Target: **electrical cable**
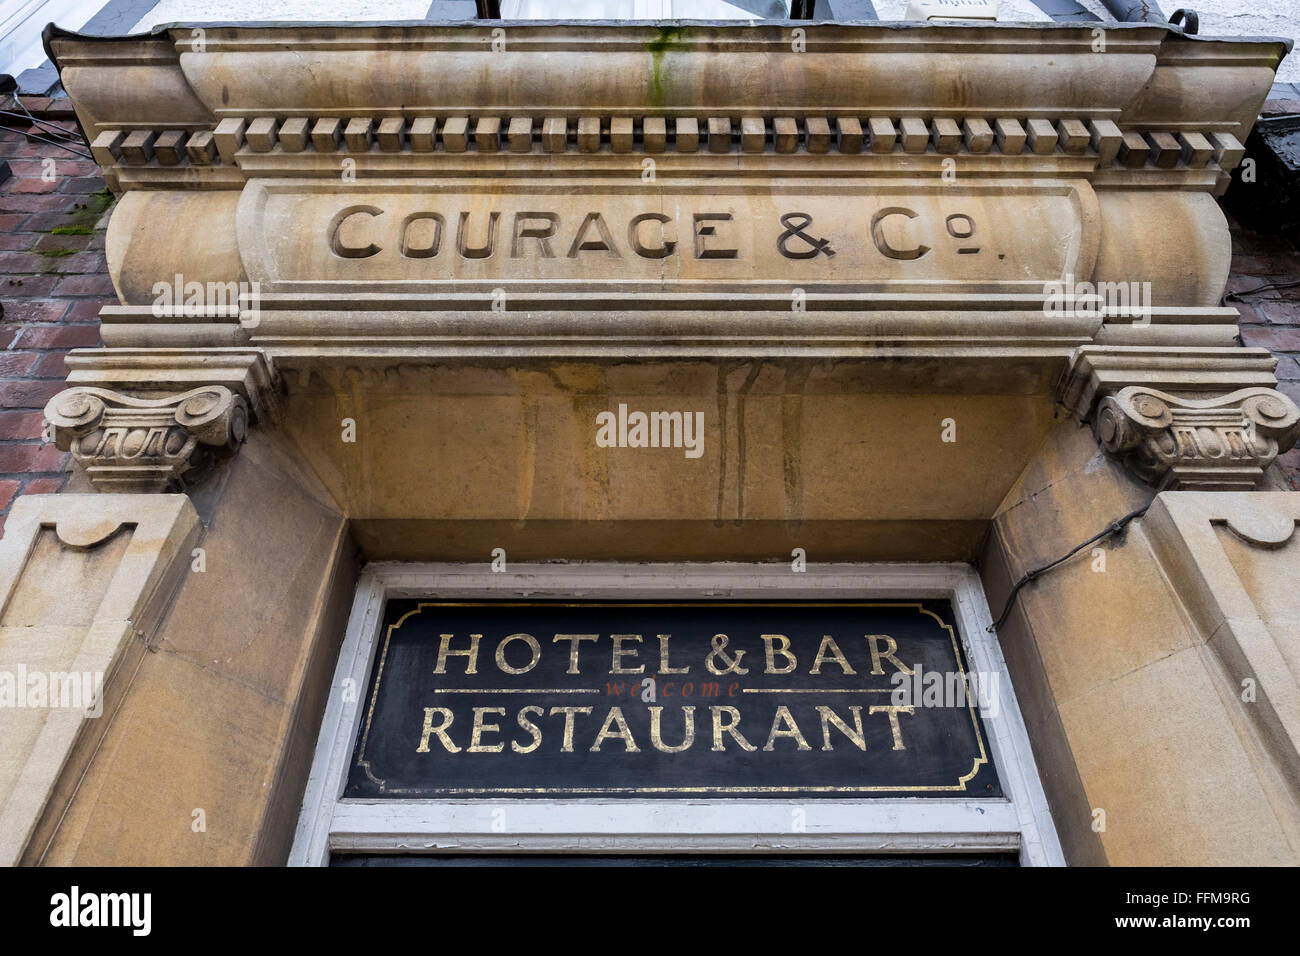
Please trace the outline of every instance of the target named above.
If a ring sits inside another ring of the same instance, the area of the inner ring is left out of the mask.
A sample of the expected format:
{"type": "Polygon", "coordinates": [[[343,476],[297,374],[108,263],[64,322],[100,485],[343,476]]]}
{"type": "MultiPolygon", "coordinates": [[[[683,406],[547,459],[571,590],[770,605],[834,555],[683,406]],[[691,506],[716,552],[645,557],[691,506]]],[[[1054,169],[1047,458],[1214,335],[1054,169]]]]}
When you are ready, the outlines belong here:
{"type": "Polygon", "coordinates": [[[1275,283],[1277,282],[1263,284],[1251,289],[1235,292],[1225,294],[1223,298],[1225,302],[1228,301],[1238,300],[1242,297],[1273,289],[1280,290],[1300,286],[1300,280],[1296,280],[1287,282],[1275,283]]]}
{"type": "Polygon", "coordinates": [[[1009,614],[1019,592],[1023,586],[1058,566],[1094,542],[1123,530],[1128,523],[1146,513],[1150,506],[1149,505],[1132,512],[1113,522],[1102,531],[1078,545],[1061,557],[1039,568],[1027,572],[1013,587],[999,616],[986,630],[991,633],[1001,626],[1009,614]]]}
{"type": "MultiPolygon", "coordinates": [[[[85,159],[93,159],[91,155],[66,144],[17,127],[6,125],[0,122],[0,129],[21,133],[27,137],[67,151],[85,159]]],[[[0,110],[0,114],[23,117],[16,114],[0,110]]]]}

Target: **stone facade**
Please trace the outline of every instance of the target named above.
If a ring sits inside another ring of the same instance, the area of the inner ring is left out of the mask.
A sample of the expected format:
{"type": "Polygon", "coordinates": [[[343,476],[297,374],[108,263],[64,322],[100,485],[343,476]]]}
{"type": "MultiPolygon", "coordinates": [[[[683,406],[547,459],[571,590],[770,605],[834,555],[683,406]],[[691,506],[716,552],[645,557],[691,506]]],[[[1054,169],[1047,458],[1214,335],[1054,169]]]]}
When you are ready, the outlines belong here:
{"type": "Polygon", "coordinates": [[[273,863],[284,860],[357,567],[364,560],[482,561],[497,546],[517,560],[774,561],[800,547],[820,561],[975,561],[995,609],[1019,580],[1131,512],[1146,513],[1106,545],[1107,574],[1077,560],[1021,591],[999,633],[1068,861],[1121,863],[1280,863],[1300,860],[1294,634],[1295,507],[1287,491],[1300,417],[1286,382],[1294,367],[1274,302],[1250,292],[1264,240],[1234,232],[1216,203],[1270,87],[1280,43],[1196,42],[1156,26],[1116,29],[1102,55],[1080,27],[872,28],[809,27],[810,53],[792,51],[783,28],[515,27],[504,56],[480,28],[293,27],[297,57],[282,57],[283,30],[212,28],[199,49],[183,29],[128,41],[54,40],[65,87],[117,201],[105,244],[116,303],[100,310],[104,347],[70,353],[66,386],[43,407],[53,442],[77,462],[66,494],[20,499],[4,541],[9,593],[0,625],[97,658],[114,722],[31,721],[6,745],[8,861],[273,863]],[[595,416],[618,406],[703,412],[702,453],[615,454],[593,440],[595,416]],[[54,599],[80,565],[106,588],[65,612],[54,599]],[[197,747],[182,752],[149,729],[181,709],[197,747]],[[195,841],[188,816],[203,800],[233,823],[195,841]],[[1093,309],[1085,297],[1102,289],[1128,296],[1093,309]],[[161,759],[169,782],[140,800],[161,759]],[[342,71],[359,78],[342,91],[320,79],[342,71]],[[1222,304],[1228,282],[1251,305],[1222,304]]]}

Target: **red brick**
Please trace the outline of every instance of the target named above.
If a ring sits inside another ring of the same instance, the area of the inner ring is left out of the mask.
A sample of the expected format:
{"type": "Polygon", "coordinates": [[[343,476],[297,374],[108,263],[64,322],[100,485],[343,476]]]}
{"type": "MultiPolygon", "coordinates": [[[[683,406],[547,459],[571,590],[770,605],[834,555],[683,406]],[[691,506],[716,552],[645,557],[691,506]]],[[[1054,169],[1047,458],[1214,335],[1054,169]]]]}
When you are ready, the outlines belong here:
{"type": "MultiPolygon", "coordinates": [[[[1230,225],[1233,256],[1244,254],[1251,255],[1261,253],[1266,254],[1279,250],[1282,246],[1277,235],[1263,235],[1248,229],[1238,226],[1234,228],[1230,225]]],[[[1234,266],[1232,272],[1240,271],[1234,266]]]]}
{"type": "Polygon", "coordinates": [[[0,296],[6,297],[10,296],[41,297],[50,295],[59,279],[58,275],[48,275],[14,277],[6,280],[3,287],[0,291],[0,296]]]}
{"type": "Polygon", "coordinates": [[[11,479],[0,479],[0,511],[7,511],[18,491],[21,484],[19,481],[11,479]]]}
{"type": "Polygon", "coordinates": [[[46,271],[49,267],[51,259],[34,254],[22,252],[0,252],[0,273],[14,276],[26,273],[40,273],[46,271]]]}
{"type": "Polygon", "coordinates": [[[106,275],[84,275],[66,276],[57,285],[55,291],[57,295],[80,296],[98,296],[103,297],[114,296],[115,292],[111,279],[106,275]]]}
{"type": "Polygon", "coordinates": [[[1253,347],[1263,347],[1275,352],[1300,352],[1300,328],[1290,328],[1271,326],[1241,325],[1240,330],[1245,345],[1253,347]]]}
{"type": "Polygon", "coordinates": [[[1276,459],[1292,489],[1300,491],[1300,448],[1296,448],[1276,459]]]}
{"type": "Polygon", "coordinates": [[[1246,274],[1239,271],[1234,260],[1233,267],[1226,284],[1226,291],[1236,293],[1242,292],[1260,285],[1265,281],[1257,276],[1246,274]]]}
{"type": "Polygon", "coordinates": [[[1261,109],[1261,114],[1265,116],[1277,116],[1300,113],[1300,99],[1291,98],[1268,99],[1261,109]]]}
{"type": "Polygon", "coordinates": [[[17,230],[27,217],[25,213],[5,213],[0,215],[0,232],[12,232],[17,230]]]}
{"type": "Polygon", "coordinates": [[[31,352],[23,352],[5,351],[0,353],[0,378],[16,378],[26,376],[42,357],[41,353],[31,352]]]}
{"type": "Polygon", "coordinates": [[[52,326],[30,326],[23,330],[19,345],[26,348],[69,348],[98,346],[100,342],[98,325],[69,325],[52,326]]]}
{"type": "Polygon", "coordinates": [[[45,353],[29,373],[30,377],[37,378],[55,378],[62,379],[66,378],[69,372],[65,360],[66,353],[61,351],[45,353]]]}
{"type": "MultiPolygon", "coordinates": [[[[23,212],[43,215],[47,215],[56,210],[66,210],[68,206],[68,197],[55,194],[40,195],[28,194],[13,195],[9,194],[0,194],[0,212],[23,212]]],[[[57,222],[48,227],[34,224],[30,218],[25,227],[29,229],[52,228],[57,222]]]]}
{"type": "Polygon", "coordinates": [[[72,109],[70,101],[66,98],[53,98],[37,96],[24,96],[21,101],[26,110],[33,115],[43,119],[49,119],[56,125],[67,127],[71,127],[71,123],[66,121],[66,118],[75,115],[72,109]]]}
{"type": "Polygon", "coordinates": [[[104,188],[104,183],[99,165],[93,159],[64,159],[59,162],[59,170],[66,175],[89,177],[93,177],[99,180],[99,188],[104,188]]]}
{"type": "Polygon", "coordinates": [[[35,234],[35,242],[29,244],[34,250],[71,249],[79,252],[85,249],[91,238],[87,235],[61,235],[49,233],[35,234]]]}
{"type": "Polygon", "coordinates": [[[103,252],[91,252],[82,252],[57,259],[56,270],[66,275],[107,273],[107,267],[103,252]]]}
{"type": "Polygon", "coordinates": [[[98,176],[69,176],[64,179],[59,188],[60,193],[74,195],[87,195],[95,193],[105,188],[104,180],[98,176]]]}
{"type": "Polygon", "coordinates": [[[25,177],[17,180],[11,187],[11,194],[17,195],[28,194],[38,194],[53,193],[57,191],[60,183],[57,177],[48,181],[38,177],[25,177]]]}
{"type": "Polygon", "coordinates": [[[100,189],[103,185],[98,165],[92,161],[72,158],[72,154],[55,153],[52,146],[50,155],[37,158],[16,160],[11,164],[16,175],[33,178],[43,179],[46,167],[45,158],[55,159],[54,174],[56,181],[62,182],[70,179],[91,177],[100,178],[100,189]]]}
{"type": "Polygon", "coordinates": [[[1264,322],[1264,318],[1257,313],[1253,305],[1249,302],[1230,300],[1229,304],[1236,308],[1239,314],[1239,322],[1257,324],[1264,322]]]}
{"type": "MultiPolygon", "coordinates": [[[[53,396],[64,389],[64,383],[59,380],[21,380],[0,381],[0,407],[17,408],[42,409],[53,396]]],[[[0,467],[0,472],[7,470],[0,467]]]]}
{"type": "Polygon", "coordinates": [[[34,157],[43,155],[44,150],[49,147],[21,136],[5,148],[10,157],[34,157]]]}
{"type": "Polygon", "coordinates": [[[69,118],[75,116],[70,100],[65,97],[55,98],[32,96],[23,96],[22,103],[29,113],[40,118],[50,120],[53,124],[70,129],[74,128],[69,118]]]}
{"type": "MultiPolygon", "coordinates": [[[[1294,300],[1257,300],[1255,304],[1258,312],[1262,313],[1266,320],[1275,324],[1300,326],[1300,301],[1294,300]]],[[[1300,273],[1300,263],[1296,270],[1300,273]]]]}
{"type": "Polygon", "coordinates": [[[32,158],[28,159],[13,159],[9,160],[10,165],[13,175],[18,178],[40,178],[44,167],[43,160],[39,158],[32,158]]]}
{"type": "Polygon", "coordinates": [[[73,300],[71,306],[63,320],[68,323],[89,322],[98,322],[100,310],[107,305],[117,305],[117,300],[115,296],[98,300],[89,300],[83,299],[73,300]]]}
{"type": "Polygon", "coordinates": [[[57,478],[39,478],[28,481],[22,492],[24,494],[54,494],[61,491],[67,480],[66,476],[57,478]]]}
{"type": "Polygon", "coordinates": [[[56,228],[67,226],[74,221],[69,218],[71,213],[65,208],[30,213],[22,228],[30,232],[47,233],[56,228]]]}
{"type": "Polygon", "coordinates": [[[4,314],[6,322],[25,323],[46,323],[59,321],[67,310],[67,302],[59,300],[11,298],[4,303],[4,314]]]}
{"type": "Polygon", "coordinates": [[[1268,277],[1287,276],[1293,274],[1295,267],[1294,257],[1283,253],[1276,253],[1265,255],[1244,255],[1234,257],[1232,263],[1234,271],[1254,276],[1268,277]]]}
{"type": "Polygon", "coordinates": [[[0,444],[0,473],[13,474],[40,472],[48,473],[61,471],[67,456],[53,444],[22,443],[0,444]]]}
{"type": "Polygon", "coordinates": [[[15,440],[26,440],[41,439],[43,431],[43,412],[37,411],[5,411],[0,413],[0,440],[10,441],[15,440]]]}

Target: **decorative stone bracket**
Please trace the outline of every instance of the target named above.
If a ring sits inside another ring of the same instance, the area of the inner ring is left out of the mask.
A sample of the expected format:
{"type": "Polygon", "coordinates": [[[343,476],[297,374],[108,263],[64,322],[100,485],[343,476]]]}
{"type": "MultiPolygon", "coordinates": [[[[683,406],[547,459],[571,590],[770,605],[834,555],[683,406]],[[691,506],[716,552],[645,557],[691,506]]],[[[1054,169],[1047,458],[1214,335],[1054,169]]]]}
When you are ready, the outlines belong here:
{"type": "Polygon", "coordinates": [[[1135,472],[1158,488],[1253,490],[1257,485],[1264,471],[1280,452],[1292,447],[1300,434],[1300,410],[1286,395],[1269,388],[1249,388],[1202,400],[1184,398],[1151,388],[1129,386],[1099,401],[1093,427],[1105,450],[1122,457],[1135,472]]]}
{"type": "Polygon", "coordinates": [[[1122,459],[1139,477],[1163,490],[1254,490],[1277,455],[1291,449],[1300,437],[1300,410],[1290,398],[1273,388],[1276,360],[1264,349],[1234,348],[1176,349],[1101,347],[1080,348],[1063,387],[1063,401],[1080,420],[1090,420],[1102,448],[1122,459]]]}
{"type": "Polygon", "coordinates": [[[217,457],[235,452],[246,436],[249,409],[244,399],[223,386],[208,386],[157,399],[138,398],[108,389],[89,387],[71,388],[53,397],[44,411],[58,448],[70,452],[83,465],[95,486],[105,491],[154,492],[185,489],[190,474],[203,471],[217,457]]]}
{"type": "Polygon", "coordinates": [[[276,414],[280,381],[269,358],[259,350],[220,349],[76,350],[68,355],[69,388],[50,399],[44,412],[52,440],[81,464],[97,489],[110,492],[150,492],[183,491],[193,486],[217,461],[239,450],[251,422],[272,420],[276,414]]]}

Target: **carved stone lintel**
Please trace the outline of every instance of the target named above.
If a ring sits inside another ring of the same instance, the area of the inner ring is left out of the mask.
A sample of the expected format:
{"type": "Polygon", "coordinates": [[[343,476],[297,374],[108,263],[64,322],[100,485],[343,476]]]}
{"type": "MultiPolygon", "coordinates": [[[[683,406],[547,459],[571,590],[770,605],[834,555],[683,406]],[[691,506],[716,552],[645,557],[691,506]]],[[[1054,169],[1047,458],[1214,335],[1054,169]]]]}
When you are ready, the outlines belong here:
{"type": "Polygon", "coordinates": [[[142,398],[99,387],[73,387],[52,397],[44,413],[58,448],[72,453],[99,490],[110,492],[159,492],[184,490],[196,474],[202,472],[218,458],[233,453],[246,437],[249,410],[243,397],[223,386],[211,385],[160,398],[142,398]]]}
{"type": "Polygon", "coordinates": [[[1300,409],[1285,395],[1271,388],[1251,387],[1203,399],[1186,398],[1145,386],[1129,386],[1104,396],[1097,405],[1093,423],[1096,435],[1106,450],[1122,457],[1136,473],[1162,490],[1253,490],[1274,458],[1294,445],[1300,435],[1300,409]]]}

